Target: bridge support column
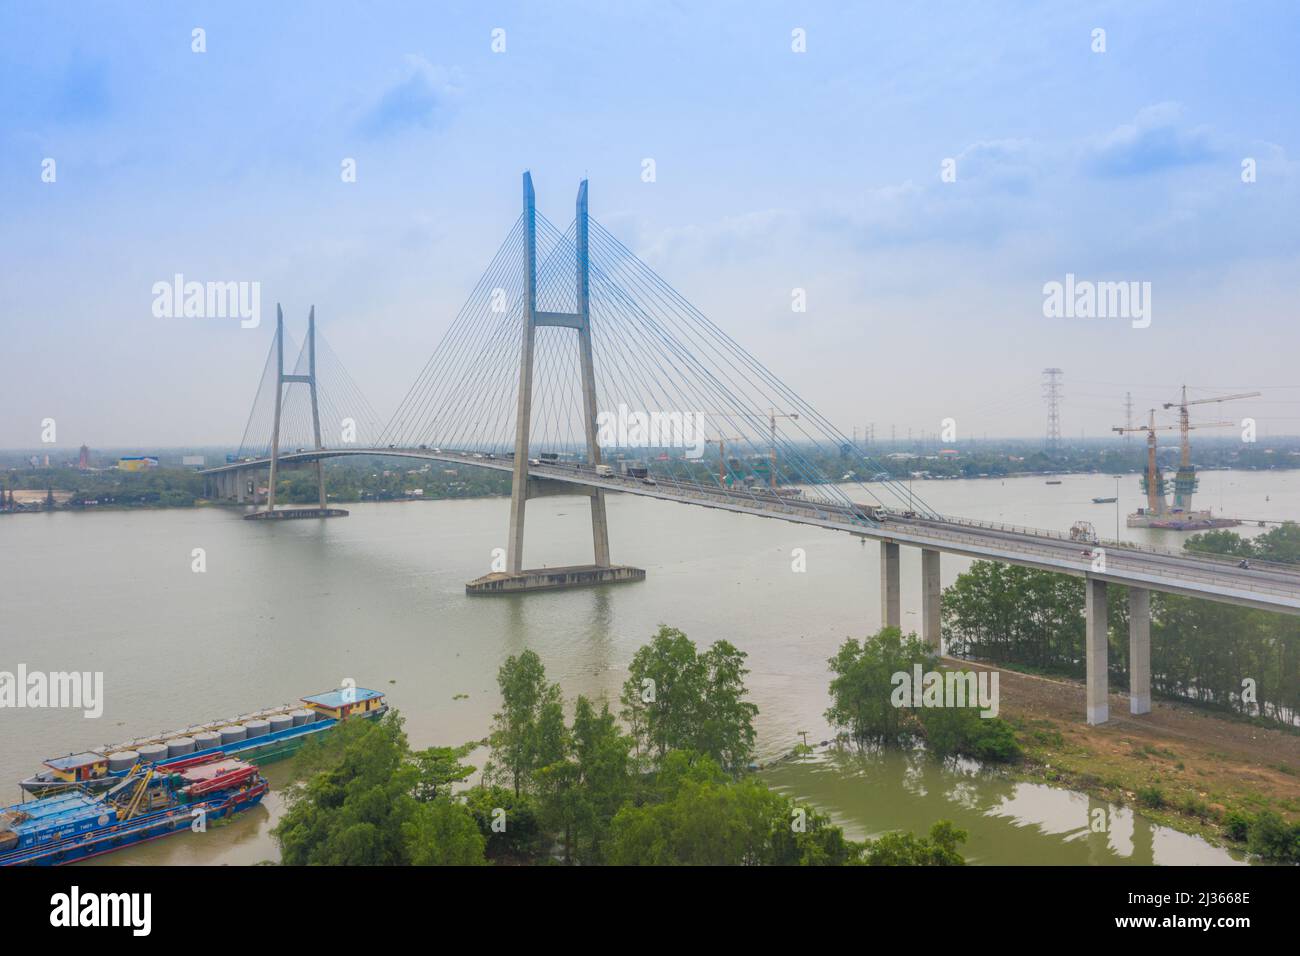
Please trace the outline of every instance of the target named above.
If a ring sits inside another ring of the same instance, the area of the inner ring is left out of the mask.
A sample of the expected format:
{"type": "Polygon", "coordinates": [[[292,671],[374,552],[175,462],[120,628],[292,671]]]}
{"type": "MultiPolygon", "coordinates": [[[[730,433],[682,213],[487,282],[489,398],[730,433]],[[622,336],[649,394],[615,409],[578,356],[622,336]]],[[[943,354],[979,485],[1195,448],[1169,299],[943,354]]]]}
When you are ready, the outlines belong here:
{"type": "Polygon", "coordinates": [[[881,595],[881,627],[901,627],[900,546],[896,542],[882,541],[880,561],[881,595]]]}
{"type": "Polygon", "coordinates": [[[529,454],[536,327],[573,328],[577,333],[587,464],[594,472],[601,464],[597,424],[597,399],[590,325],[587,182],[582,182],[577,199],[575,227],[576,279],[576,313],[538,311],[537,304],[535,195],[530,173],[523,174],[524,235],[524,288],[519,382],[517,397],[510,519],[504,572],[494,572],[465,584],[468,594],[494,594],[644,580],[645,570],[611,564],[604,489],[587,489],[590,503],[594,564],[535,570],[523,569],[524,532],[527,500],[545,484],[529,477],[529,454]]]}
{"type": "Polygon", "coordinates": [[[1085,653],[1086,677],[1087,723],[1091,725],[1106,723],[1109,718],[1108,705],[1108,619],[1106,582],[1088,576],[1085,580],[1085,605],[1086,639],[1085,653]]]}
{"type": "Polygon", "coordinates": [[[921,549],[922,620],[922,637],[925,644],[937,652],[942,651],[941,630],[941,595],[940,552],[932,549],[921,549]]]}
{"type": "MultiPolygon", "coordinates": [[[[318,455],[314,462],[318,487],[318,508],[293,508],[277,511],[275,499],[279,473],[281,424],[285,386],[297,383],[309,386],[315,451],[322,452],[316,372],[314,305],[311,309],[308,324],[308,369],[306,374],[285,374],[284,366],[283,314],[281,306],[277,303],[276,334],[274,348],[274,359],[276,366],[275,406],[271,437],[268,488],[265,511],[244,514],[244,519],[265,520],[287,520],[347,516],[347,510],[327,508],[322,461],[318,455]]],[[[229,473],[236,482],[231,486],[232,496],[241,502],[243,497],[241,473],[237,470],[229,473]]]]}
{"type": "MultiPolygon", "coordinates": [[[[316,374],[315,321],[313,304],[309,314],[308,333],[310,396],[315,445],[318,452],[322,447],[316,374]]],[[[316,457],[315,466],[318,489],[318,507],[323,512],[327,509],[325,484],[322,458],[316,457]]]]}
{"type": "Polygon", "coordinates": [[[235,471],[236,491],[236,502],[243,505],[246,501],[247,495],[246,491],[248,480],[247,474],[243,471],[235,471]]]}
{"type": "Polygon", "coordinates": [[[1150,635],[1150,591],[1142,588],[1129,587],[1129,664],[1130,712],[1135,715],[1148,714],[1151,710],[1150,635]]]}

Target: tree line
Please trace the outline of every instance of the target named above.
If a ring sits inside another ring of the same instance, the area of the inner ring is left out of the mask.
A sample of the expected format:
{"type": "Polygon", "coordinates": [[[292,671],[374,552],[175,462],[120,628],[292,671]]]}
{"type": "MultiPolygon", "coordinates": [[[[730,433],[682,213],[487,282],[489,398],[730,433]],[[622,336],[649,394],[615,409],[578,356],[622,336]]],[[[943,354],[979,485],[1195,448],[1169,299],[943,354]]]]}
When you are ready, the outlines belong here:
{"type": "MultiPolygon", "coordinates": [[[[1151,596],[1151,668],[1153,693],[1292,726],[1300,713],[1300,618],[1154,591],[1151,596]]],[[[951,654],[1077,677],[1085,675],[1084,581],[1080,578],[979,560],[943,593],[943,627],[951,654]]],[[[1250,540],[1222,529],[1191,537],[1187,549],[1278,562],[1300,562],[1300,525],[1288,523],[1250,540]]],[[[1128,687],[1128,589],[1113,585],[1109,588],[1108,615],[1110,678],[1117,686],[1128,687]]]]}
{"type": "Polygon", "coordinates": [[[467,784],[477,769],[464,762],[479,744],[411,751],[396,713],[377,721],[351,721],[305,748],[301,759],[313,775],[290,793],[288,811],[273,831],[286,864],[363,864],[808,865],[948,865],[964,863],[958,848],[967,835],[943,820],[924,835],[893,833],[869,841],[852,841],[826,816],[769,789],[751,772],[756,706],[747,700],[745,654],[721,639],[702,651],[680,630],[664,627],[634,655],[615,713],[609,704],[578,696],[569,712],[560,686],[548,680],[539,656],[530,650],[508,658],[497,673],[502,702],[486,742],[490,751],[477,784],[467,784]]]}

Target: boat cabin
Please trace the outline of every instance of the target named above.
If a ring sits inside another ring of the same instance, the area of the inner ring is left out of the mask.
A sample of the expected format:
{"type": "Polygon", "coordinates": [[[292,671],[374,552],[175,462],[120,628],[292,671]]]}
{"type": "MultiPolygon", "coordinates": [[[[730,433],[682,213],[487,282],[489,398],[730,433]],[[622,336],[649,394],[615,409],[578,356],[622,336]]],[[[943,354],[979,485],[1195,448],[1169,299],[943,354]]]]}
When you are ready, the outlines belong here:
{"type": "Polygon", "coordinates": [[[332,690],[324,693],[301,698],[306,707],[328,718],[341,720],[353,716],[364,715],[384,707],[384,695],[377,691],[358,687],[332,690]]]}
{"type": "Polygon", "coordinates": [[[102,778],[107,772],[108,761],[106,756],[91,751],[48,760],[43,763],[57,779],[69,783],[77,783],[102,778]]]}

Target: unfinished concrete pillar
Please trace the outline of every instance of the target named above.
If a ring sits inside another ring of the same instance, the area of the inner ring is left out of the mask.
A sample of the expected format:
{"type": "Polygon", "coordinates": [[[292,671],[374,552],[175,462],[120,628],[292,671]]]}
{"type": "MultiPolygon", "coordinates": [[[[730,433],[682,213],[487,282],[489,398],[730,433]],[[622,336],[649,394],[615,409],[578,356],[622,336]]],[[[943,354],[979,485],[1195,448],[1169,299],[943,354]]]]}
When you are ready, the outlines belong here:
{"type": "Polygon", "coordinates": [[[1135,715],[1151,713],[1150,632],[1150,591],[1142,588],[1129,587],[1129,664],[1130,712],[1135,715]]]}
{"type": "Polygon", "coordinates": [[[1087,724],[1100,724],[1108,721],[1108,623],[1106,582],[1087,576],[1085,580],[1085,598],[1086,644],[1085,648],[1087,717],[1087,724]]]}
{"type": "Polygon", "coordinates": [[[921,553],[922,627],[922,637],[925,644],[937,652],[941,652],[941,596],[940,551],[922,548],[921,553]]]}
{"type": "Polygon", "coordinates": [[[896,542],[881,541],[880,571],[881,581],[881,619],[882,627],[901,627],[900,578],[900,567],[899,563],[900,547],[896,542]]]}

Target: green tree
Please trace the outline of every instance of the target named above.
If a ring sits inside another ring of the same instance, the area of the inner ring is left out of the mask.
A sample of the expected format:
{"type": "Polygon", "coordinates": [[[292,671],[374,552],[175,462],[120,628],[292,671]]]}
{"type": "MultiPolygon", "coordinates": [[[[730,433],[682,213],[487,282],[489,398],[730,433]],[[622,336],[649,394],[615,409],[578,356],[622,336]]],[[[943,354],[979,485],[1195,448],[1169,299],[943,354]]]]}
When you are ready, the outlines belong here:
{"type": "Polygon", "coordinates": [[[989,762],[1011,762],[1019,759],[1023,754],[1011,725],[1001,717],[984,717],[979,710],[969,707],[918,708],[917,714],[925,733],[927,749],[938,756],[961,755],[989,762]]]}
{"type": "Polygon", "coordinates": [[[582,794],[575,816],[579,860],[591,863],[601,862],[610,822],[628,796],[631,786],[631,738],[622,732],[607,703],[602,703],[599,713],[584,696],[577,699],[571,735],[577,781],[582,794]]]}
{"type": "Polygon", "coordinates": [[[846,729],[858,740],[896,743],[916,729],[910,708],[895,706],[893,699],[895,684],[893,676],[900,672],[912,674],[914,664],[920,664],[923,671],[937,669],[938,657],[913,634],[904,639],[898,627],[887,627],[863,642],[849,637],[828,663],[834,676],[830,684],[831,707],[825,712],[826,719],[835,727],[846,729]]]}
{"type": "Polygon", "coordinates": [[[939,821],[932,826],[927,837],[917,837],[910,833],[888,833],[876,840],[867,842],[863,856],[864,864],[874,866],[942,866],[963,865],[965,861],[958,851],[959,845],[967,839],[967,832],[956,828],[950,821],[939,821]]]}
{"type": "Polygon", "coordinates": [[[510,656],[498,671],[498,682],[502,699],[502,710],[495,715],[489,742],[493,751],[485,773],[493,780],[500,779],[509,782],[517,795],[529,786],[535,771],[562,758],[565,750],[562,695],[557,684],[547,684],[544,666],[535,651],[527,650],[517,656],[510,656]]]}
{"type": "Polygon", "coordinates": [[[772,791],[753,777],[734,779],[709,757],[677,750],[668,754],[644,802],[626,804],[614,818],[610,833],[609,861],[621,865],[844,865],[859,860],[862,846],[850,840],[824,815],[803,807],[772,791]]]}
{"type": "Polygon", "coordinates": [[[418,803],[411,815],[402,825],[410,864],[419,866],[442,865],[485,865],[485,840],[474,818],[463,803],[444,797],[439,797],[430,801],[418,803]]]}
{"type": "Polygon", "coordinates": [[[468,743],[457,747],[431,747],[415,753],[414,757],[418,773],[415,794],[416,798],[423,801],[429,801],[439,797],[450,796],[453,785],[469,778],[476,770],[473,766],[461,763],[462,759],[477,747],[477,743],[468,743]]]}
{"type": "Polygon", "coordinates": [[[1285,863],[1300,863],[1300,823],[1289,824],[1273,811],[1265,810],[1256,815],[1249,825],[1247,844],[1249,851],[1266,860],[1285,863]]]}
{"type": "Polygon", "coordinates": [[[1290,521],[1269,530],[1251,541],[1255,555],[1264,560],[1285,563],[1300,563],[1300,524],[1290,521]]]}
{"type": "Polygon", "coordinates": [[[1231,531],[1220,529],[1215,529],[1189,536],[1183,546],[1185,550],[1189,551],[1248,557],[1253,556],[1255,552],[1252,542],[1231,531]]]}
{"type": "Polygon", "coordinates": [[[483,843],[469,811],[461,804],[444,797],[421,801],[414,796],[420,784],[420,770],[410,752],[399,715],[394,712],[377,721],[348,721],[331,731],[329,741],[314,742],[304,749],[304,765],[322,767],[307,783],[288,792],[289,809],[271,833],[280,845],[283,861],[290,865],[395,865],[445,862],[461,864],[482,861],[483,843]]]}
{"type": "Polygon", "coordinates": [[[633,732],[639,754],[643,753],[660,763],[673,750],[693,751],[711,757],[732,774],[742,771],[752,756],[755,734],[752,723],[758,708],[744,698],[748,695],[744,683],[746,654],[724,640],[717,641],[701,655],[694,644],[682,631],[662,625],[654,638],[635,653],[621,697],[624,718],[633,732]]]}
{"type": "Polygon", "coordinates": [[[544,834],[539,820],[536,799],[528,793],[517,794],[509,787],[485,786],[470,789],[464,796],[467,806],[485,841],[485,854],[489,860],[508,862],[528,861],[539,857],[544,851],[542,844],[544,834]]]}

